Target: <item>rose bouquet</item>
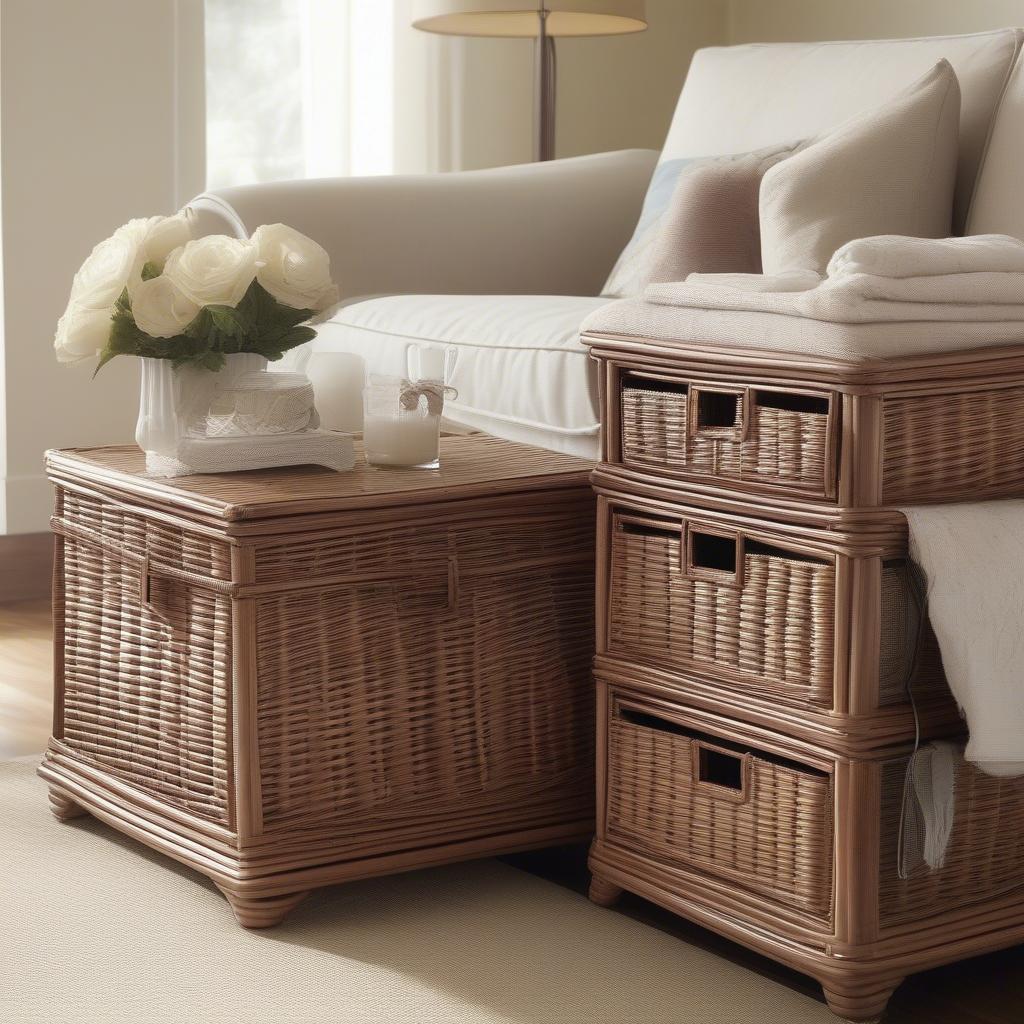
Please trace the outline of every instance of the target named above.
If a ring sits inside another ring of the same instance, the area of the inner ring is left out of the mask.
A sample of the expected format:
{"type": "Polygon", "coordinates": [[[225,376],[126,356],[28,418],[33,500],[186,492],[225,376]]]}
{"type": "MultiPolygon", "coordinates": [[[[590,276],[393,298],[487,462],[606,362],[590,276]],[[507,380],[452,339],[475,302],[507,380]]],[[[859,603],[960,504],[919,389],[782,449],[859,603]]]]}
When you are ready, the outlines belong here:
{"type": "Polygon", "coordinates": [[[98,355],[97,371],[116,355],[140,357],[141,388],[136,440],[145,453],[148,473],[165,476],[314,463],[340,470],[351,468],[354,460],[351,438],[320,430],[313,389],[304,374],[267,371],[267,362],[316,336],[311,324],[338,300],[338,290],[331,280],[328,254],[313,240],[282,224],[261,225],[248,240],[221,235],[193,238],[189,215],[185,211],[174,216],[132,220],[96,246],[75,277],[67,308],[58,325],[55,344],[58,359],[66,363],[98,355]]]}
{"type": "Polygon", "coordinates": [[[219,234],[193,239],[187,211],[174,216],[133,219],[96,247],[75,276],[67,309],[59,321],[55,341],[57,359],[67,363],[99,355],[98,370],[117,354],[171,360],[175,368],[189,365],[208,370],[220,370],[229,354],[251,353],[273,361],[316,335],[308,323],[338,301],[338,291],[331,278],[327,251],[301,233],[281,224],[261,225],[248,241],[219,234]]]}

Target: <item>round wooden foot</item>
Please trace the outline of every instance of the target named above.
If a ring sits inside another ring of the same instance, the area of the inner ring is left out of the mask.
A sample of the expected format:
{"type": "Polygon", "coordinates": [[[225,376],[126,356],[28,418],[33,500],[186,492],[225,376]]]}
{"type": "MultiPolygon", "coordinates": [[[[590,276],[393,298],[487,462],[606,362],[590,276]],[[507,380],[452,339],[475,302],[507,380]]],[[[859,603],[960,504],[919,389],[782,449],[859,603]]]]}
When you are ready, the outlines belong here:
{"type": "Polygon", "coordinates": [[[849,986],[835,987],[833,983],[822,985],[828,1008],[839,1017],[857,1024],[869,1024],[880,1020],[893,993],[902,979],[898,981],[888,981],[883,983],[866,981],[860,985],[851,983],[849,986]]]}
{"type": "Polygon", "coordinates": [[[309,894],[309,890],[267,897],[254,897],[241,895],[218,885],[218,887],[228,901],[239,924],[246,928],[254,929],[274,927],[282,922],[289,912],[309,894]]]}
{"type": "Polygon", "coordinates": [[[622,888],[594,874],[589,889],[589,899],[598,906],[611,907],[618,901],[622,894],[622,888]]]}
{"type": "Polygon", "coordinates": [[[60,791],[50,787],[49,792],[49,802],[52,813],[59,821],[63,822],[88,814],[87,810],[73,801],[60,791]]]}

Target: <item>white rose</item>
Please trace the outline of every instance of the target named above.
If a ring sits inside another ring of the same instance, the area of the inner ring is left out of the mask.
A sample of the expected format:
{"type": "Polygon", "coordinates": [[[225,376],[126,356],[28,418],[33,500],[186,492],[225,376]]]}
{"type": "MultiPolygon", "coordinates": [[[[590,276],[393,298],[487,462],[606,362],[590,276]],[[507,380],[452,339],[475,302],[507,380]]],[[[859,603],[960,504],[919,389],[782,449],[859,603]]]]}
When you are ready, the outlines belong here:
{"type": "Polygon", "coordinates": [[[155,264],[158,270],[162,272],[168,257],[172,251],[185,245],[193,239],[189,211],[184,210],[173,216],[153,218],[145,235],[142,245],[144,261],[155,264]]]}
{"type": "Polygon", "coordinates": [[[107,309],[94,309],[72,301],[58,323],[54,344],[58,362],[70,363],[98,355],[106,345],[109,338],[111,327],[111,311],[107,309]]]}
{"type": "Polygon", "coordinates": [[[301,233],[283,224],[271,224],[258,227],[252,236],[259,264],[256,276],[261,286],[281,303],[297,309],[312,309],[319,312],[338,301],[338,290],[330,278],[329,254],[314,241],[301,233]]]}
{"type": "Polygon", "coordinates": [[[140,283],[135,287],[132,297],[132,312],[137,326],[144,332],[154,338],[168,338],[180,334],[198,314],[199,306],[186,297],[165,274],[140,283]]]}
{"type": "Polygon", "coordinates": [[[75,276],[72,286],[70,301],[94,309],[106,308],[110,312],[115,302],[134,274],[142,269],[138,262],[140,253],[139,244],[144,233],[133,227],[139,222],[129,222],[108,238],[96,245],[75,276]]]}
{"type": "Polygon", "coordinates": [[[164,273],[180,290],[184,295],[198,306],[217,305],[236,307],[256,275],[256,248],[251,242],[222,235],[212,235],[191,241],[171,252],[166,261],[164,273]]]}

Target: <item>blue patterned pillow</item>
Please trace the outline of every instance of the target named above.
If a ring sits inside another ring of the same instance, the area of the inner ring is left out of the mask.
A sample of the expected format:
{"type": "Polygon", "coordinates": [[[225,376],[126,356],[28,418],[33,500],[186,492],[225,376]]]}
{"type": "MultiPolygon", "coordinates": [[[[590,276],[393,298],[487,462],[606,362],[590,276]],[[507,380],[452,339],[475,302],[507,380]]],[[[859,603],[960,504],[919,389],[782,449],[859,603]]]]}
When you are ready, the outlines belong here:
{"type": "Polygon", "coordinates": [[[677,158],[663,161],[656,167],[647,191],[638,223],[630,240],[616,262],[601,293],[605,297],[618,298],[640,294],[646,282],[647,271],[652,259],[654,243],[658,235],[663,217],[668,208],[678,181],[685,168],[695,162],[695,158],[677,158]]]}

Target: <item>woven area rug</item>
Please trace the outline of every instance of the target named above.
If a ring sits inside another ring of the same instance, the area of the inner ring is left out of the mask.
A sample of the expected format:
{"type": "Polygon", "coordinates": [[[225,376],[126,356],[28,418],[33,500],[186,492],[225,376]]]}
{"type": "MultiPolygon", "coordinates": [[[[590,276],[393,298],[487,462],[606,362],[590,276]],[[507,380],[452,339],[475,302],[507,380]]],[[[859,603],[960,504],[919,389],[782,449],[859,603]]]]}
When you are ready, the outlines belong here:
{"type": "Polygon", "coordinates": [[[371,1024],[470,1024],[504,1022],[522,1024],[828,1024],[835,1022],[823,1004],[621,914],[596,907],[571,891],[491,860],[349,884],[315,893],[276,930],[248,933],[236,925],[224,900],[208,881],[86,817],[60,825],[48,810],[45,788],[27,762],[0,762],[0,1017],[5,1024],[109,1024],[371,1024]]]}

